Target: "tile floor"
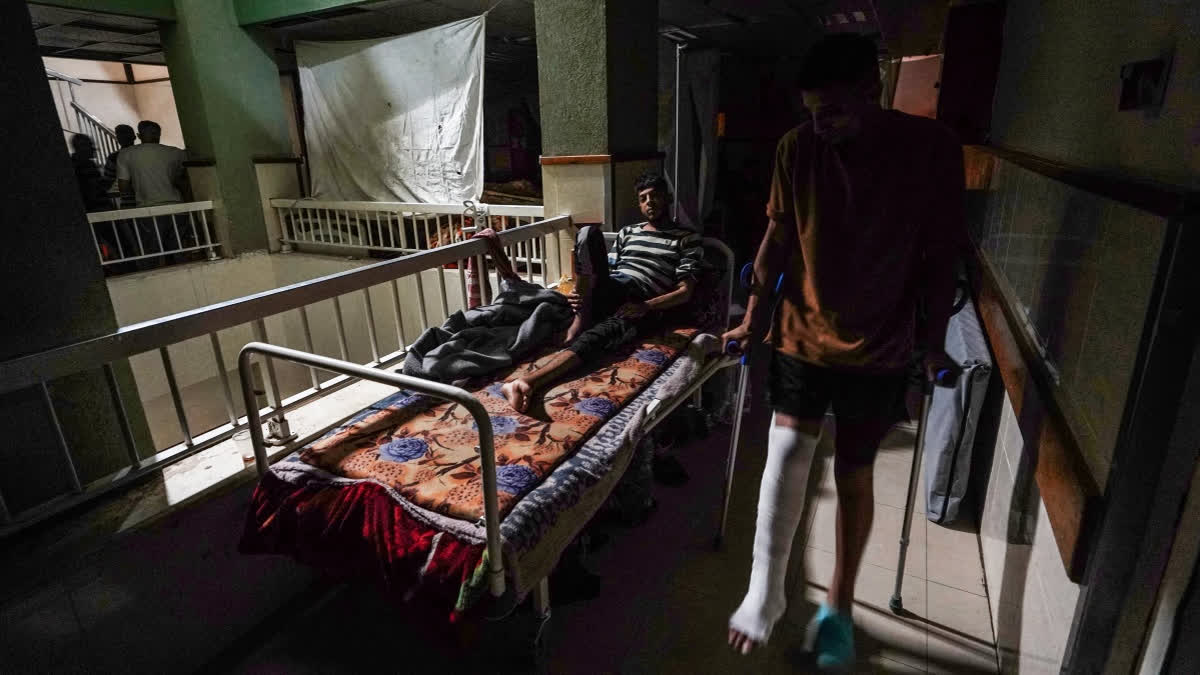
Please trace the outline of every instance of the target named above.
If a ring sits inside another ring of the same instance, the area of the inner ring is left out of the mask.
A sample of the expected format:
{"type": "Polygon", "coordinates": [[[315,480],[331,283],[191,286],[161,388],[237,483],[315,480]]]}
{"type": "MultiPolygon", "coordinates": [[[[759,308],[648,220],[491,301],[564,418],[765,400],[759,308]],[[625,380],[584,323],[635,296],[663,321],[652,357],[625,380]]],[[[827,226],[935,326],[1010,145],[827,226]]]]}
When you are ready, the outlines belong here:
{"type": "MultiPolygon", "coordinates": [[[[708,438],[678,450],[692,480],[680,488],[658,488],[659,509],[647,523],[634,529],[612,529],[610,543],[588,557],[588,565],[603,578],[603,590],[595,599],[554,606],[538,668],[520,659],[504,659],[528,638],[518,618],[482,627],[487,634],[464,642],[424,620],[383,604],[366,585],[333,586],[302,612],[283,616],[209,665],[212,672],[263,673],[357,672],[382,666],[417,672],[435,668],[438,672],[655,673],[812,672],[813,664],[800,648],[802,628],[824,594],[833,565],[835,497],[827,442],[814,470],[803,537],[797,537],[789,579],[791,606],[768,647],[743,658],[724,646],[728,616],[739,601],[748,577],[758,476],[762,469],[764,433],[744,433],[738,460],[727,535],[719,551],[713,547],[728,431],[720,428],[708,438]]],[[[950,529],[927,523],[922,513],[915,513],[903,592],[905,615],[889,612],[911,451],[911,433],[899,428],[886,440],[876,468],[877,513],[857,586],[855,615],[860,672],[996,673],[997,661],[977,538],[972,528],[950,529]]],[[[765,413],[753,410],[745,427],[766,430],[765,413]]]]}

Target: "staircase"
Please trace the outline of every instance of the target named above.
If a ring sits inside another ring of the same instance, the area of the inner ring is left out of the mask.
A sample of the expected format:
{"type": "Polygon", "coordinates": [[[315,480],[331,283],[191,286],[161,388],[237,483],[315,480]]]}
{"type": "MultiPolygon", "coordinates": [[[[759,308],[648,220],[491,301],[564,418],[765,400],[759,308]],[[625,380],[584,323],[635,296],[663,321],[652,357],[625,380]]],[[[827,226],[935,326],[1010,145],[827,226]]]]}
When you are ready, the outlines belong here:
{"type": "Polygon", "coordinates": [[[83,85],[83,81],[47,68],[45,72],[52,85],[63,119],[63,131],[69,146],[70,136],[80,132],[91,137],[97,150],[97,157],[101,163],[112,153],[120,149],[115,132],[104,124],[100,119],[80,105],[75,99],[75,87],[83,85]],[[63,96],[64,85],[70,100],[63,96]]]}
{"type": "Polygon", "coordinates": [[[115,132],[107,127],[101,120],[74,101],[71,101],[71,106],[75,113],[78,132],[90,136],[93,140],[97,149],[97,157],[102,162],[112,153],[120,149],[115,132]]]}

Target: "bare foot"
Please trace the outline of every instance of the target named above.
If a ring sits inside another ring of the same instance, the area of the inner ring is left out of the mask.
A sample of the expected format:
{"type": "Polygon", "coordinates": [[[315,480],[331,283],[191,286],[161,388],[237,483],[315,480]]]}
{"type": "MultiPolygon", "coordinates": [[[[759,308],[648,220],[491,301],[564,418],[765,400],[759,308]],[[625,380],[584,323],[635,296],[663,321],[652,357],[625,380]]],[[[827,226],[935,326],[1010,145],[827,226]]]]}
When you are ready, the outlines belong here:
{"type": "Polygon", "coordinates": [[[524,413],[528,405],[530,396],[532,393],[532,387],[523,379],[517,379],[503,384],[501,390],[507,400],[515,411],[524,413]]]}
{"type": "Polygon", "coordinates": [[[746,635],[730,627],[728,637],[728,643],[734,651],[747,656],[752,650],[758,646],[758,643],[746,635]]]}

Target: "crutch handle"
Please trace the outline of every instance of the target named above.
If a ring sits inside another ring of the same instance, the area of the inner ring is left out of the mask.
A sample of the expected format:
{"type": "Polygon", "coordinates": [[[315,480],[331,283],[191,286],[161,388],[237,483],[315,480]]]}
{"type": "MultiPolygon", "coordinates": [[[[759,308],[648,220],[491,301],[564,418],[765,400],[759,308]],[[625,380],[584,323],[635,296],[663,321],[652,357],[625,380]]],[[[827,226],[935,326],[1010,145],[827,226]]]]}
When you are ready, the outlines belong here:
{"type": "Polygon", "coordinates": [[[942,368],[935,373],[933,380],[935,386],[946,388],[952,388],[956,386],[958,379],[961,374],[963,369],[955,365],[954,367],[942,368]]]}
{"type": "Polygon", "coordinates": [[[749,350],[743,350],[737,340],[730,340],[725,344],[724,351],[725,354],[731,356],[740,356],[740,364],[745,367],[749,362],[749,350]]]}
{"type": "MultiPolygon", "coordinates": [[[[754,274],[754,262],[749,262],[744,264],[740,271],[739,276],[740,283],[742,287],[749,290],[753,288],[754,274]]],[[[779,274],[776,280],[772,295],[778,295],[782,289],[785,274],[779,274]]]]}

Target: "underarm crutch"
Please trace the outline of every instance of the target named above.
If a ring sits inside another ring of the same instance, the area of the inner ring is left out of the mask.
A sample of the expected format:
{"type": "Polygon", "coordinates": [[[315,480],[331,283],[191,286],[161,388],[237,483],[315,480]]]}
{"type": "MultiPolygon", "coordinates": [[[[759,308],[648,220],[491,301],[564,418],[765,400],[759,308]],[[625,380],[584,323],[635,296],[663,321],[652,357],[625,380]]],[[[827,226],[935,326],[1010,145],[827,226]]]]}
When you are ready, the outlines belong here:
{"type": "Polygon", "coordinates": [[[917,487],[920,483],[920,470],[923,456],[925,434],[935,386],[953,389],[961,372],[960,367],[939,370],[932,380],[922,374],[922,400],[907,491],[906,504],[903,518],[896,577],[893,594],[889,601],[889,607],[893,613],[900,614],[904,611],[901,596],[905,564],[917,487]]]}
{"type": "MultiPolygon", "coordinates": [[[[721,549],[728,514],[737,450],[740,438],[740,434],[750,367],[750,357],[753,346],[748,344],[740,356],[740,369],[732,433],[726,462],[722,506],[718,531],[714,543],[714,549],[721,549]]],[[[741,268],[740,279],[742,287],[752,289],[753,263],[748,263],[741,268]]],[[[781,274],[777,279],[772,295],[772,305],[770,314],[773,316],[782,295],[781,290],[785,276],[781,274]]],[[[732,357],[737,355],[738,345],[734,340],[725,344],[725,353],[732,357]]]]}

